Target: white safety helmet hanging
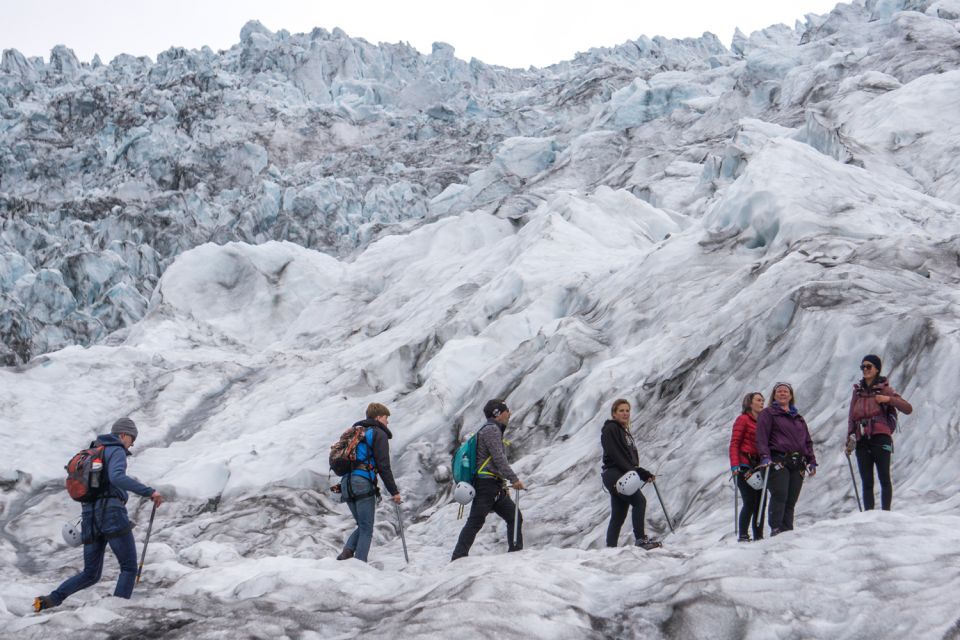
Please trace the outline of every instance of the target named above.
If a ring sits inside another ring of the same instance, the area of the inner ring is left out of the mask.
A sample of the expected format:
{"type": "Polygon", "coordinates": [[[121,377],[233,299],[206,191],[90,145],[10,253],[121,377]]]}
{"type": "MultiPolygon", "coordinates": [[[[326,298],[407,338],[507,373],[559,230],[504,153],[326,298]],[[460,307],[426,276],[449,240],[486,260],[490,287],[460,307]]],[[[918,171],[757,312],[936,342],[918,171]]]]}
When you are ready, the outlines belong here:
{"type": "Polygon", "coordinates": [[[745,481],[752,489],[757,490],[761,490],[763,485],[762,476],[762,469],[757,469],[751,472],[750,472],[745,475],[745,481]]]}
{"type": "Polygon", "coordinates": [[[82,544],[81,521],[78,519],[73,521],[69,521],[64,524],[61,531],[64,540],[70,547],[77,547],[82,544]]]}
{"type": "Polygon", "coordinates": [[[474,498],[476,493],[474,488],[470,483],[460,481],[456,484],[453,493],[453,497],[456,502],[462,505],[470,504],[474,498]]]}
{"type": "Polygon", "coordinates": [[[643,484],[639,476],[636,471],[629,471],[620,477],[616,483],[616,488],[618,493],[625,496],[629,496],[635,494],[643,484]]]}

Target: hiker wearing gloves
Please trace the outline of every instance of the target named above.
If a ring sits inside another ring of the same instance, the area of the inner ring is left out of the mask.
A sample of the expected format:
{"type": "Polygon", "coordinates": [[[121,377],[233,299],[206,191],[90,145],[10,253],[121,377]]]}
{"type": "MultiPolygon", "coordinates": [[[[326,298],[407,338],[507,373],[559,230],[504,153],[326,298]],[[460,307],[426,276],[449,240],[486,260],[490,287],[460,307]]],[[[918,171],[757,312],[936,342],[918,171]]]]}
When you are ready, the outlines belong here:
{"type": "Polygon", "coordinates": [[[511,413],[502,399],[493,399],[486,403],[483,410],[486,421],[477,433],[477,461],[490,459],[477,474],[474,487],[476,491],[467,520],[458,538],[451,561],[467,556],[478,532],[484,525],[487,515],[492,511],[505,520],[507,527],[508,552],[517,551],[523,549],[522,528],[522,515],[506,489],[507,481],[514,490],[526,489],[507,462],[503,437],[511,413]],[[518,531],[514,532],[515,519],[518,531]]]}
{"type": "Polygon", "coordinates": [[[812,445],[812,440],[806,422],[795,406],[794,391],[789,383],[781,382],[774,385],[771,403],[757,417],[757,447],[761,465],[767,467],[767,487],[771,493],[768,514],[771,537],[794,528],[794,509],[802,487],[805,475],[815,476],[817,464],[812,445]]]}
{"type": "Polygon", "coordinates": [[[887,378],[880,375],[882,364],[878,356],[869,353],[862,360],[861,369],[864,377],[854,386],[849,409],[846,451],[848,457],[855,448],[858,468],[862,483],[864,509],[871,510],[875,508],[874,489],[874,465],[880,482],[882,510],[890,510],[892,502],[892,483],[890,473],[891,458],[894,450],[892,435],[896,427],[897,411],[907,414],[913,413],[911,404],[900,396],[888,383],[887,378]]]}
{"type": "Polygon", "coordinates": [[[352,425],[366,428],[363,439],[356,446],[356,462],[352,471],[341,478],[341,500],[347,504],[357,526],[348,538],[337,560],[358,559],[366,563],[372,540],[376,506],[379,496],[379,489],[377,485],[377,474],[381,478],[394,503],[398,505],[403,502],[392,473],[389,451],[389,440],[393,436],[388,427],[390,412],[387,407],[379,403],[370,403],[366,410],[366,418],[352,425]]]}
{"type": "Polygon", "coordinates": [[[756,443],[757,416],[764,410],[764,396],[758,392],[747,393],[742,402],[742,411],[734,423],[729,448],[731,471],[743,501],[738,520],[739,541],[744,542],[751,540],[748,532],[752,523],[753,540],[763,539],[762,525],[759,521],[761,498],[761,489],[754,489],[747,481],[747,477],[759,462],[756,443]]]}
{"type": "Polygon", "coordinates": [[[39,611],[58,606],[70,595],[95,584],[100,580],[106,547],[109,546],[119,562],[120,572],[114,593],[116,597],[129,599],[133,591],[137,574],[137,562],[135,542],[126,507],[129,492],[151,499],[156,507],[164,501],[158,492],[127,475],[127,458],[139,432],[135,424],[130,418],[121,418],[114,423],[109,434],[98,435],[96,443],[104,445],[103,466],[107,489],[94,502],[82,504],[81,534],[83,546],[84,568],[80,573],[68,579],[48,595],[35,598],[34,609],[39,611]]]}
{"type": "Polygon", "coordinates": [[[628,511],[632,506],[632,524],[636,545],[648,550],[657,547],[661,544],[647,537],[644,531],[646,500],[640,489],[640,480],[644,483],[654,481],[656,476],[639,466],[639,456],[630,429],[631,405],[626,399],[616,399],[611,408],[612,419],[606,420],[601,430],[602,465],[601,476],[603,484],[610,494],[611,506],[611,515],[606,534],[606,547],[617,547],[619,535],[628,511]]]}

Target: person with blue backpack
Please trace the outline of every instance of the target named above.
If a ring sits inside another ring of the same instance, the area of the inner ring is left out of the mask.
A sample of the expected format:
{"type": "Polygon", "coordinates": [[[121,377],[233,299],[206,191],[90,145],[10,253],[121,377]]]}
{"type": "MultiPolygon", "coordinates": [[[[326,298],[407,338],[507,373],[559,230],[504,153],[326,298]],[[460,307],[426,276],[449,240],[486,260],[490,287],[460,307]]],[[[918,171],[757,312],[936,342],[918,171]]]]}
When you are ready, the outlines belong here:
{"type": "Polygon", "coordinates": [[[460,534],[452,555],[452,561],[468,555],[476,536],[483,526],[491,510],[506,522],[507,532],[508,552],[518,551],[523,548],[522,527],[522,514],[506,489],[506,483],[518,491],[526,488],[507,461],[503,436],[510,417],[510,411],[502,399],[491,399],[485,405],[483,411],[486,421],[476,434],[476,459],[479,463],[474,485],[475,493],[467,520],[460,534]]]}
{"type": "Polygon", "coordinates": [[[388,427],[390,411],[384,404],[370,403],[366,410],[366,418],[353,424],[353,428],[360,428],[364,430],[363,436],[356,445],[355,458],[351,465],[352,469],[341,478],[341,500],[346,503],[357,525],[356,529],[350,534],[336,560],[346,560],[352,558],[366,562],[372,540],[376,506],[379,497],[378,476],[383,479],[386,490],[391,494],[393,502],[398,505],[403,503],[391,469],[389,444],[392,434],[388,427]]]}
{"type": "Polygon", "coordinates": [[[84,567],[80,573],[68,579],[48,595],[35,597],[34,608],[36,612],[58,606],[70,595],[95,584],[100,580],[107,546],[112,550],[120,565],[120,572],[114,593],[115,597],[129,599],[133,592],[137,576],[136,546],[126,507],[128,496],[131,492],[151,499],[156,509],[163,501],[162,496],[152,488],[127,475],[127,457],[138,435],[138,429],[131,418],[121,418],[114,423],[109,434],[99,435],[93,445],[103,446],[102,475],[102,488],[91,501],[83,503],[81,521],[81,540],[83,544],[84,567]]]}

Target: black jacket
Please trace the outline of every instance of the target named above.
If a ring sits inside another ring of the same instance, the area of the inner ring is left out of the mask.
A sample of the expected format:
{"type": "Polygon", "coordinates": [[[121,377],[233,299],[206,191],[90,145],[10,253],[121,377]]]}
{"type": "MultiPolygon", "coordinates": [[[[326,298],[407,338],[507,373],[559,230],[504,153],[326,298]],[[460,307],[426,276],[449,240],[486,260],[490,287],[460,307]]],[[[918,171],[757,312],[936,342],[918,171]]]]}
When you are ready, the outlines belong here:
{"type": "Polygon", "coordinates": [[[374,464],[379,475],[383,480],[386,490],[392,495],[398,495],[399,491],[392,473],[389,451],[389,440],[393,436],[388,428],[377,420],[365,419],[354,423],[354,426],[362,426],[374,429],[373,442],[373,450],[374,464]]]}
{"type": "Polygon", "coordinates": [[[604,476],[615,477],[614,480],[624,474],[632,470],[636,471],[642,480],[647,481],[653,474],[639,466],[639,456],[631,434],[617,422],[613,420],[607,420],[603,425],[601,433],[602,461],[602,472],[604,476]]]}

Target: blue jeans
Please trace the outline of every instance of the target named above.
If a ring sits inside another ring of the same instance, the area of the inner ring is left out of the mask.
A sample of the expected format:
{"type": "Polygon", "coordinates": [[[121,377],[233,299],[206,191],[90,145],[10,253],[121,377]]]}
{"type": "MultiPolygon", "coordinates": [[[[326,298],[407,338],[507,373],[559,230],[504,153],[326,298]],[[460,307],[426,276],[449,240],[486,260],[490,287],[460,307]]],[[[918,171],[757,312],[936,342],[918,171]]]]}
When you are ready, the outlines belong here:
{"type": "Polygon", "coordinates": [[[66,580],[55,590],[49,596],[55,605],[59,605],[70,595],[95,584],[100,580],[102,572],[106,547],[109,546],[120,564],[120,573],[113,596],[129,599],[133,592],[137,570],[136,548],[133,534],[129,529],[129,522],[125,507],[110,507],[97,517],[96,528],[92,511],[84,514],[81,525],[83,538],[86,542],[83,547],[84,567],[80,573],[66,580]],[[108,538],[104,536],[125,530],[123,534],[108,538]]]}
{"type": "Polygon", "coordinates": [[[345,548],[352,550],[356,559],[366,562],[371,544],[375,518],[376,496],[372,495],[353,501],[352,496],[366,494],[373,490],[374,485],[370,480],[356,475],[343,477],[341,484],[342,490],[342,501],[346,503],[357,524],[357,528],[353,531],[346,541],[345,548]]]}

